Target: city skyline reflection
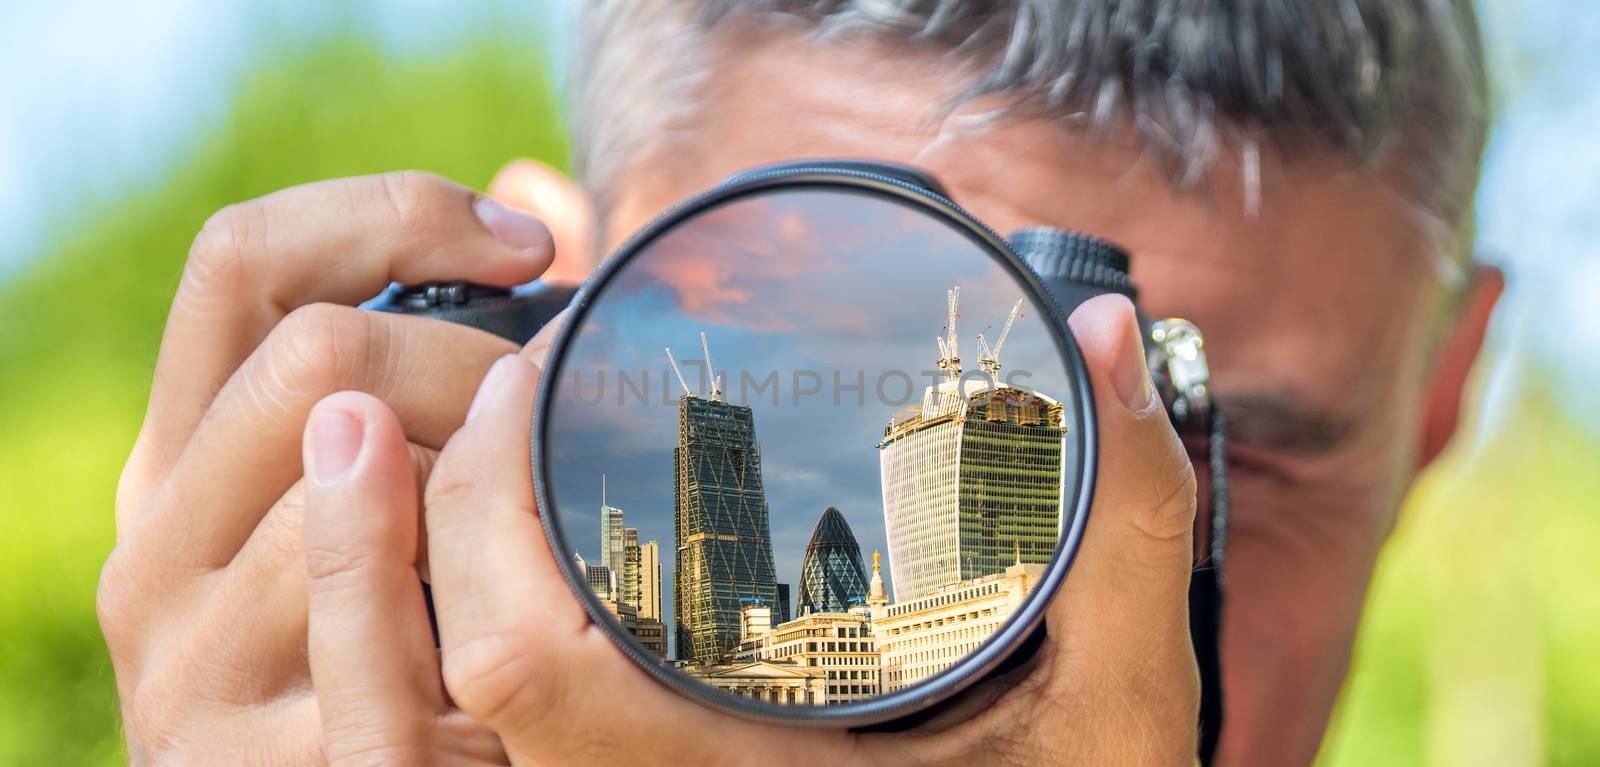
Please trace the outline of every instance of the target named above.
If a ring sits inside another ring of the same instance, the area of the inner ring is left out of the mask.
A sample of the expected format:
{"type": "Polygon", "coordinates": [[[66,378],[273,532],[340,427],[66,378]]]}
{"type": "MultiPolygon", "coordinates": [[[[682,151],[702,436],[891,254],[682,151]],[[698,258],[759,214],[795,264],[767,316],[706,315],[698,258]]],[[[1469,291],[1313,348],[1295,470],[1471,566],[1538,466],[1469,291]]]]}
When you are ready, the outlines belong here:
{"type": "Polygon", "coordinates": [[[957,663],[985,642],[1029,595],[1057,550],[1063,497],[1077,487],[1062,467],[1075,465],[1071,392],[1054,334],[1030,307],[1029,292],[992,254],[940,219],[868,195],[788,191],[728,203],[661,235],[605,285],[565,349],[545,437],[557,515],[573,564],[612,620],[664,663],[730,694],[781,704],[843,705],[911,686],[957,663]],[[808,398],[729,396],[734,372],[822,370],[860,370],[860,378],[912,369],[927,374],[892,401],[860,383],[846,398],[806,388],[808,398]],[[594,396],[569,369],[649,382],[627,396],[594,396]],[[657,387],[672,394],[673,412],[649,405],[657,387]]]}

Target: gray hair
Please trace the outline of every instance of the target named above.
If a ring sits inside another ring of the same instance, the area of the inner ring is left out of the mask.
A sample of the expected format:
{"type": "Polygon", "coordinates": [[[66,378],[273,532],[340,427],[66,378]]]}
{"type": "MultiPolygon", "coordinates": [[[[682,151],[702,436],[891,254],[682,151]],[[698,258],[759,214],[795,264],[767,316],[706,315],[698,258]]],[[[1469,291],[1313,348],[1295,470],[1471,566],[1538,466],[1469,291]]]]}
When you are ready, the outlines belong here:
{"type": "Polygon", "coordinates": [[[1005,95],[1021,110],[1099,131],[1132,125],[1145,148],[1167,167],[1181,189],[1206,179],[1221,152],[1238,151],[1248,190],[1259,189],[1259,148],[1330,147],[1370,167],[1395,161],[1402,199],[1452,229],[1464,220],[1473,194],[1486,130],[1486,88],[1477,23],[1469,0],[803,0],[590,0],[584,9],[573,111],[577,161],[588,185],[604,196],[622,167],[686,128],[697,90],[710,74],[704,53],[710,32],[730,18],[786,23],[825,37],[862,31],[945,47],[968,75],[956,101],[984,95],[1005,95]]]}

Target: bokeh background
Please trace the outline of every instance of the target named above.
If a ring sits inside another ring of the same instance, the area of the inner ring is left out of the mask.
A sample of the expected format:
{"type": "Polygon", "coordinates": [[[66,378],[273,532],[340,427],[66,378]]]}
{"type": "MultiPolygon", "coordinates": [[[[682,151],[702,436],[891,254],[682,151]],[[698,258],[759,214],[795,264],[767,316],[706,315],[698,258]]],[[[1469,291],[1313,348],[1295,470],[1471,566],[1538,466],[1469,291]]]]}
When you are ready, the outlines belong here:
{"type": "MultiPolygon", "coordinates": [[[[112,671],[96,625],[93,596],[100,564],[113,544],[112,502],[117,476],[139,425],[165,313],[191,236],[212,210],[307,180],[409,167],[429,170],[481,187],[509,157],[531,156],[566,164],[560,93],[572,29],[570,0],[458,3],[151,0],[142,4],[61,0],[0,7],[0,369],[0,723],[0,765],[115,764],[123,761],[112,671]]],[[[1600,353],[1600,119],[1600,5],[1586,0],[1479,0],[1493,77],[1494,125],[1478,207],[1481,253],[1512,276],[1476,376],[1473,417],[1447,457],[1418,483],[1376,576],[1352,674],[1320,761],[1326,765],[1425,764],[1450,765],[1600,764],[1600,353]]]]}

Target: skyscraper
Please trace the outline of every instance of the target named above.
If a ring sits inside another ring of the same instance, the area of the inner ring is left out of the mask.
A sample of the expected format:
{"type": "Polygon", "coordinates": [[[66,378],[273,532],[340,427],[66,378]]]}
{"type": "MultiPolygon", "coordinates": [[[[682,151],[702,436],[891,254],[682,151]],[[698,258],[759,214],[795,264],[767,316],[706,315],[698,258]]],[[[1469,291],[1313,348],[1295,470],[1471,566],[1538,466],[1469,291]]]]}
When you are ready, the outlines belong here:
{"type": "Polygon", "coordinates": [[[605,480],[602,476],[602,503],[600,509],[600,535],[601,563],[613,572],[620,574],[625,570],[625,537],[622,509],[606,504],[605,480]]]}
{"type": "Polygon", "coordinates": [[[799,615],[824,612],[844,613],[853,605],[865,605],[867,589],[866,575],[859,545],[843,514],[835,507],[828,507],[820,516],[804,554],[797,611],[799,615]]]}
{"type": "Polygon", "coordinates": [[[903,410],[891,419],[879,444],[882,494],[895,601],[917,600],[944,586],[1005,571],[1013,563],[1045,564],[1054,553],[1061,519],[1063,427],[1063,405],[1042,394],[969,379],[954,379],[926,389],[922,403],[903,410]]]}
{"type": "Polygon", "coordinates": [[[719,664],[736,649],[739,641],[741,608],[750,604],[776,605],[777,592],[769,524],[751,407],[721,402],[714,387],[711,400],[687,393],[679,401],[679,443],[674,452],[675,499],[674,504],[676,556],[675,595],[676,652],[679,658],[697,664],[719,664]]]}
{"type": "Polygon", "coordinates": [[[640,568],[642,551],[638,539],[638,531],[634,528],[624,528],[624,546],[623,567],[619,585],[622,601],[636,608],[640,607],[641,585],[640,579],[641,573],[640,568]]]}
{"type": "Polygon", "coordinates": [[[634,599],[631,605],[636,609],[638,628],[635,633],[646,647],[664,659],[667,654],[667,640],[661,605],[660,545],[656,540],[641,544],[637,543],[637,532],[630,528],[631,541],[627,551],[628,565],[631,569],[634,599]]]}
{"type": "Polygon", "coordinates": [[[639,570],[639,619],[662,621],[660,547],[659,542],[652,540],[640,545],[639,570]]]}

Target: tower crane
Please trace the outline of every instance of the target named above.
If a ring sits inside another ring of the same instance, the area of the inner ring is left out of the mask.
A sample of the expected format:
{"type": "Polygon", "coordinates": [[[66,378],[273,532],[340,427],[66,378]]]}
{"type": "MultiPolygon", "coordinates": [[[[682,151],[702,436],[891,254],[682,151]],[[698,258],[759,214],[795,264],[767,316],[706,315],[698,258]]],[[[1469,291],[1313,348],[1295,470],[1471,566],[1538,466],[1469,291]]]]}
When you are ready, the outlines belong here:
{"type": "MultiPolygon", "coordinates": [[[[705,367],[707,371],[707,378],[710,382],[710,390],[709,399],[716,401],[721,401],[722,395],[722,376],[716,373],[709,351],[709,347],[705,332],[700,332],[700,338],[705,367]]],[[[696,396],[689,386],[669,347],[665,349],[667,358],[686,396],[696,396]]]]}
{"type": "Polygon", "coordinates": [[[957,341],[956,324],[958,317],[959,285],[947,291],[947,318],[946,333],[944,337],[936,339],[940,350],[940,356],[936,363],[937,368],[942,371],[947,381],[959,381],[961,370],[957,341]]]}
{"type": "Polygon", "coordinates": [[[722,396],[721,377],[717,372],[711,357],[705,332],[701,331],[700,337],[707,373],[707,379],[711,383],[710,399],[714,401],[720,401],[722,396]]]}
{"type": "Polygon", "coordinates": [[[979,363],[980,368],[990,379],[992,390],[999,390],[998,374],[1000,367],[999,355],[1019,313],[1023,299],[1019,299],[1012,307],[995,345],[991,350],[982,332],[977,334],[977,339],[981,352],[979,363]]]}
{"type": "Polygon", "coordinates": [[[671,352],[670,347],[665,348],[667,358],[683,390],[685,396],[693,396],[693,392],[689,388],[683,375],[671,352]]]}

